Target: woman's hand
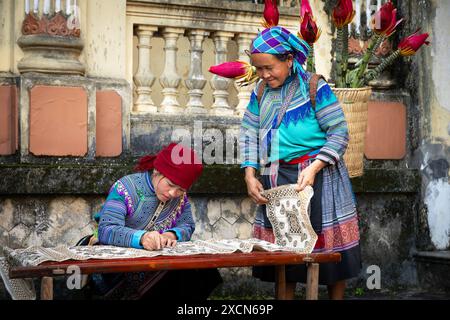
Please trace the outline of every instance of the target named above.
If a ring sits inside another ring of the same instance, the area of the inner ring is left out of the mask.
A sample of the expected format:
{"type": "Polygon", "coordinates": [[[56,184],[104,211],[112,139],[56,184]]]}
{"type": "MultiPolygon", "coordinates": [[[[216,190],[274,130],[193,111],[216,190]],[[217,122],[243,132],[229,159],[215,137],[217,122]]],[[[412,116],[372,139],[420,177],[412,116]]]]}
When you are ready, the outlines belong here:
{"type": "Polygon", "coordinates": [[[263,185],[260,182],[255,176],[255,169],[251,168],[246,168],[246,173],[245,180],[247,187],[248,194],[256,204],[264,204],[268,203],[268,200],[261,195],[261,192],[264,191],[263,185]]]}
{"type": "Polygon", "coordinates": [[[173,247],[176,245],[177,241],[175,235],[171,232],[166,232],[162,234],[156,231],[150,231],[152,232],[147,232],[142,236],[141,241],[142,246],[147,250],[160,250],[165,247],[173,247]]]}
{"type": "Polygon", "coordinates": [[[326,166],[326,163],[320,160],[315,160],[313,163],[299,173],[297,184],[296,191],[303,191],[309,184],[309,186],[313,186],[315,179],[316,174],[326,166]]]}
{"type": "Polygon", "coordinates": [[[162,234],[161,235],[162,239],[162,243],[164,246],[165,247],[175,247],[177,240],[176,235],[172,232],[166,232],[162,234]]]}

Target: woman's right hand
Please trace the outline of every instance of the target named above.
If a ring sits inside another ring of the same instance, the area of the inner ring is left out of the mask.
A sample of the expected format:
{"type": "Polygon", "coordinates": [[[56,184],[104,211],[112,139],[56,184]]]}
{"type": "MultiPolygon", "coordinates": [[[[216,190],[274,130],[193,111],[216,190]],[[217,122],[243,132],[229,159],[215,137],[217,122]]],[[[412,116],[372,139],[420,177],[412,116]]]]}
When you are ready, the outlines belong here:
{"type": "Polygon", "coordinates": [[[261,192],[264,191],[263,184],[262,186],[261,182],[254,176],[249,175],[245,177],[245,180],[247,187],[248,194],[256,204],[260,204],[259,205],[268,203],[268,200],[261,195],[261,192]]]}

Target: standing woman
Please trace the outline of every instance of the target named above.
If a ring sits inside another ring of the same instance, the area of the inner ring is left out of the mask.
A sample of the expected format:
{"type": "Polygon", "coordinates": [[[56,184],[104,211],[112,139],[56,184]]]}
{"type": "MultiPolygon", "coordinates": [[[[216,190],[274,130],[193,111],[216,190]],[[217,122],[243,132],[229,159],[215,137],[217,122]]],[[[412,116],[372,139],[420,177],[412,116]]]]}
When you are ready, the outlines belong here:
{"type": "MultiPolygon", "coordinates": [[[[347,125],[341,106],[326,81],[320,80],[317,85],[315,106],[310,102],[309,85],[312,75],[302,67],[308,55],[309,48],[308,44],[284,28],[276,26],[263,30],[254,40],[251,47],[251,61],[260,80],[253,92],[242,121],[240,137],[240,144],[242,159],[241,167],[245,169],[245,178],[249,196],[259,205],[254,224],[254,237],[268,241],[275,242],[271,224],[266,213],[267,199],[261,196],[261,191],[287,184],[298,184],[298,189],[303,190],[308,184],[314,188],[314,196],[311,201],[310,214],[311,223],[319,238],[313,252],[339,252],[343,258],[340,263],[320,264],[319,284],[327,285],[330,299],[344,299],[345,280],[357,276],[361,268],[358,221],[355,200],[347,169],[342,158],[349,140],[347,125]],[[262,170],[261,183],[256,173],[261,166],[262,170]],[[280,112],[282,117],[277,121],[280,112]]],[[[288,297],[293,298],[296,282],[306,282],[306,269],[304,265],[286,267],[288,297]]],[[[264,281],[274,281],[274,269],[266,267],[255,267],[252,272],[254,276],[264,281]]]]}
{"type": "MultiPolygon", "coordinates": [[[[165,247],[174,247],[176,243],[190,240],[195,227],[187,192],[191,186],[201,175],[203,166],[193,150],[180,144],[172,143],[155,156],[151,155],[141,158],[135,169],[140,172],[120,178],[111,188],[105,203],[94,218],[98,223],[98,233],[85,239],[84,243],[109,245],[150,250],[159,250],[165,247]]],[[[186,299],[206,299],[212,291],[222,280],[217,269],[200,269],[196,270],[185,270],[120,274],[94,274],[91,278],[96,293],[106,298],[123,299],[154,298],[159,299],[175,298],[186,299]]]]}

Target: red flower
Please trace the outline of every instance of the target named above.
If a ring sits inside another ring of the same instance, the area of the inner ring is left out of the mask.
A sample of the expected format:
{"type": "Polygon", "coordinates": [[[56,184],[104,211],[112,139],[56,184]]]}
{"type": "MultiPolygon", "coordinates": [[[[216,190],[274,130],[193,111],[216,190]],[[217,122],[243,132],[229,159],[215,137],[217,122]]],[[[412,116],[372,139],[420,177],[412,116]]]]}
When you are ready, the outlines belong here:
{"type": "Polygon", "coordinates": [[[394,6],[390,0],[382,6],[375,14],[372,20],[373,29],[375,33],[388,37],[394,33],[397,26],[401,23],[403,19],[397,20],[396,16],[397,10],[394,6]]]}
{"type": "Polygon", "coordinates": [[[298,35],[309,44],[315,43],[319,38],[321,34],[321,30],[318,28],[315,20],[308,0],[302,0],[301,5],[301,10],[300,31],[298,35]]]}
{"type": "Polygon", "coordinates": [[[355,14],[355,12],[353,9],[353,5],[352,0],[338,0],[337,4],[333,10],[332,15],[332,19],[334,23],[334,24],[337,28],[341,28],[347,25],[352,21],[355,14]]]}
{"type": "Polygon", "coordinates": [[[309,13],[309,14],[313,15],[312,10],[311,8],[308,0],[301,0],[301,9],[300,16],[301,18],[305,17],[305,15],[309,13]]]}
{"type": "Polygon", "coordinates": [[[213,73],[220,76],[228,78],[234,78],[239,77],[245,75],[247,71],[247,67],[245,63],[240,61],[235,61],[231,62],[227,62],[214,66],[209,67],[209,72],[213,73]]]}
{"type": "Polygon", "coordinates": [[[265,4],[263,16],[264,16],[264,20],[261,24],[266,28],[277,26],[279,21],[279,13],[277,7],[276,0],[265,0],[265,4]]]}
{"type": "Polygon", "coordinates": [[[241,86],[245,86],[255,82],[259,79],[256,72],[256,68],[247,62],[237,60],[239,61],[227,62],[223,63],[209,68],[209,72],[213,73],[220,76],[228,78],[234,78],[237,84],[241,86]]]}
{"type": "Polygon", "coordinates": [[[410,56],[415,54],[420,48],[423,44],[429,45],[430,43],[431,42],[425,40],[429,37],[429,33],[419,34],[417,33],[421,30],[419,29],[413,34],[403,39],[398,46],[399,51],[400,49],[400,54],[403,56],[410,56]]]}

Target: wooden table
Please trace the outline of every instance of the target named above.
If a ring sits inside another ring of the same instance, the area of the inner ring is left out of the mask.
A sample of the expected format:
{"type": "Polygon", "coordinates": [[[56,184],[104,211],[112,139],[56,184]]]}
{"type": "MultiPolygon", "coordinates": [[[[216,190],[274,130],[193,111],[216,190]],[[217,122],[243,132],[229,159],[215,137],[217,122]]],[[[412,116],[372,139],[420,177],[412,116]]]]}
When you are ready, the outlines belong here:
{"type": "Polygon", "coordinates": [[[256,251],[249,253],[214,254],[207,254],[187,256],[161,256],[150,258],[144,258],[101,260],[93,259],[81,261],[75,260],[70,260],[62,262],[46,262],[34,267],[12,267],[10,271],[10,279],[41,277],[41,300],[53,300],[53,277],[66,275],[69,266],[78,266],[82,274],[128,272],[156,271],[167,270],[220,268],[233,267],[270,266],[276,266],[276,299],[286,300],[286,288],[285,265],[298,264],[307,264],[306,300],[318,300],[319,263],[338,262],[342,259],[339,253],[323,253],[301,254],[290,252],[266,252],[256,251]]]}

